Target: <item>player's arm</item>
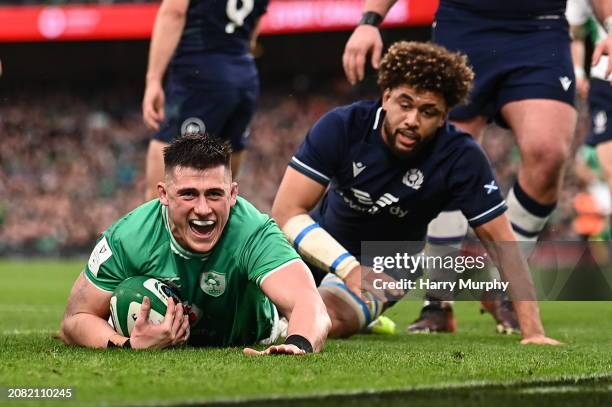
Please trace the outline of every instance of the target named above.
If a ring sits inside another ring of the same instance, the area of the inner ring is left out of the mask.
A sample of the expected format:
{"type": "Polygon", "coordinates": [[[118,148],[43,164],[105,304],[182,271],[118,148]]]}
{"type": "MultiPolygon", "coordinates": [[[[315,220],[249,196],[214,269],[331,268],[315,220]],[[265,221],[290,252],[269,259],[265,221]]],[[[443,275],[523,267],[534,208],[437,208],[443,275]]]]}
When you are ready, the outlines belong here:
{"type": "Polygon", "coordinates": [[[272,209],[272,216],[279,225],[289,240],[296,248],[302,257],[320,269],[334,272],[346,282],[350,289],[358,295],[361,295],[361,267],[356,258],[349,253],[341,244],[315,222],[308,214],[320,200],[325,191],[325,186],[291,167],[288,167],[277,192],[272,209]]]}
{"type": "Polygon", "coordinates": [[[586,75],[584,67],[585,51],[585,38],[586,34],[583,25],[572,25],[570,29],[572,38],[571,49],[572,59],[576,80],[576,87],[578,94],[581,98],[586,98],[588,93],[589,81],[586,75]]]}
{"type": "Polygon", "coordinates": [[[105,320],[109,313],[109,306],[112,293],[100,290],[88,281],[81,273],[72,288],[61,326],[61,338],[65,343],[97,348],[104,348],[108,346],[109,341],[118,346],[122,346],[129,339],[118,334],[105,320]]]}
{"type": "Polygon", "coordinates": [[[598,19],[602,24],[608,35],[604,40],[597,44],[593,52],[593,66],[597,65],[602,55],[608,55],[609,57],[605,77],[609,79],[612,74],[612,2],[609,0],[591,0],[594,13],[598,19]]]}
{"type": "Polygon", "coordinates": [[[328,333],[331,327],[331,322],[322,299],[317,290],[311,274],[304,262],[298,259],[290,262],[266,276],[261,285],[261,289],[272,301],[276,306],[281,314],[285,316],[289,322],[286,342],[282,345],[274,345],[262,352],[251,350],[244,350],[248,354],[272,354],[276,353],[293,354],[301,354],[321,351],[328,333]]]}
{"type": "Polygon", "coordinates": [[[182,304],[175,305],[170,297],[166,314],[161,325],[155,325],[149,321],[150,300],[145,297],[131,334],[130,338],[119,335],[108,323],[109,307],[112,293],[101,290],[95,286],[80,273],[71,291],[65,313],[61,323],[60,337],[64,343],[93,348],[126,347],[129,339],[129,347],[134,349],[155,348],[162,348],[183,343],[187,340],[189,332],[188,318],[183,315],[182,304]]]}
{"type": "Polygon", "coordinates": [[[363,80],[364,76],[366,56],[371,52],[371,63],[374,68],[378,69],[380,63],[383,46],[382,39],[378,27],[390,9],[397,0],[366,0],[363,8],[364,16],[361,22],[356,28],[347,42],[342,58],[345,74],[349,82],[353,84],[363,80]]]}
{"type": "Polygon", "coordinates": [[[253,30],[252,30],[249,43],[250,43],[250,49],[252,53],[255,51],[257,44],[257,40],[259,36],[260,28],[261,18],[260,16],[254,24],[253,30]]]}
{"type": "Polygon", "coordinates": [[[154,24],[149,54],[148,67],[146,75],[146,87],[142,105],[143,119],[150,128],[157,130],[165,115],[164,108],[165,98],[162,85],[162,81],[169,62],[176,48],[184,28],[189,0],[163,0],[158,11],[154,24]]]}
{"type": "Polygon", "coordinates": [[[556,340],[546,337],[541,321],[532,280],[528,268],[506,215],[502,214],[474,228],[475,233],[486,248],[506,281],[509,282],[510,293],[519,322],[523,338],[521,343],[549,344],[556,345],[560,343],[556,340]]]}

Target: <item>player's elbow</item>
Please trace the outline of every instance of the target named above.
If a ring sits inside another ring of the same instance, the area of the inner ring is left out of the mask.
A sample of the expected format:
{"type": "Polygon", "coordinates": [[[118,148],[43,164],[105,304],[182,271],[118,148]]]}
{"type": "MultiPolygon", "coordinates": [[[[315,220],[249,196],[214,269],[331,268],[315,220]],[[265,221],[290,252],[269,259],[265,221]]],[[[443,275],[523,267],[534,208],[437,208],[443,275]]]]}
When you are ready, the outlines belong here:
{"type": "Polygon", "coordinates": [[[315,291],[309,299],[308,304],[311,308],[311,314],[313,318],[317,338],[313,344],[313,350],[317,352],[321,351],[328,335],[332,327],[332,322],[325,305],[317,290],[315,291]]]}
{"type": "Polygon", "coordinates": [[[324,305],[323,303],[323,307],[320,311],[320,317],[319,315],[321,327],[322,325],[323,338],[327,338],[332,327],[332,322],[330,317],[324,305]]]}
{"type": "Polygon", "coordinates": [[[61,341],[68,345],[74,344],[71,334],[73,332],[75,323],[73,316],[64,316],[60,324],[60,330],[59,337],[61,341]]]}
{"type": "Polygon", "coordinates": [[[328,313],[322,300],[320,300],[320,304],[317,304],[316,317],[316,324],[318,327],[319,335],[319,339],[314,343],[313,350],[315,352],[320,352],[323,348],[326,340],[331,330],[332,326],[332,322],[330,317],[328,313]]]}

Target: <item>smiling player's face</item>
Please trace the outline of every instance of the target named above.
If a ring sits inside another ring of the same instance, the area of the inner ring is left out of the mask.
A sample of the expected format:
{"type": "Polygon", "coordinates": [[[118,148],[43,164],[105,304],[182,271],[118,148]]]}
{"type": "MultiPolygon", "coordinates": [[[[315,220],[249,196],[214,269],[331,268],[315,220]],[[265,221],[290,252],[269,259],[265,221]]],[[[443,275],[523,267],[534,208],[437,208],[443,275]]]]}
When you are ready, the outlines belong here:
{"type": "Polygon", "coordinates": [[[383,91],[382,106],[386,113],[383,123],[382,136],[385,142],[394,153],[399,156],[408,156],[419,150],[433,138],[437,130],[443,125],[447,111],[446,103],[441,94],[425,91],[418,91],[407,85],[403,85],[383,91]]]}
{"type": "Polygon", "coordinates": [[[178,243],[184,248],[191,251],[200,253],[211,251],[220,238],[229,218],[231,207],[235,205],[237,197],[237,184],[231,181],[231,171],[222,165],[212,168],[201,170],[185,167],[176,167],[171,174],[167,175],[165,182],[158,185],[158,189],[161,203],[168,207],[168,215],[172,233],[178,243]]]}

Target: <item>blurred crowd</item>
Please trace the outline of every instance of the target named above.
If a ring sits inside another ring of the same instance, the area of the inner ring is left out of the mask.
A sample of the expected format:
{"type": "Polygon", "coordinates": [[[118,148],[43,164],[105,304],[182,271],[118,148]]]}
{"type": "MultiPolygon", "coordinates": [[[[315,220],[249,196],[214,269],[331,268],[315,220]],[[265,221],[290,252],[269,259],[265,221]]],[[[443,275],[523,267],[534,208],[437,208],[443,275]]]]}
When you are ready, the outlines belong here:
{"type": "MultiPolygon", "coordinates": [[[[20,92],[13,95],[3,95],[0,106],[0,255],[20,255],[41,254],[58,255],[87,254],[99,234],[117,218],[140,204],[144,196],[143,174],[146,149],[150,133],[142,124],[139,107],[141,94],[123,86],[97,92],[53,91],[20,92]]],[[[339,83],[318,91],[296,92],[266,90],[261,98],[258,112],[252,126],[249,150],[238,178],[240,193],[263,211],[268,211],[288,161],[311,125],[326,111],[337,105],[347,103],[356,97],[339,83]]],[[[511,134],[493,125],[485,137],[484,144],[505,191],[512,185],[519,158],[511,134]]],[[[569,170],[568,177],[559,207],[548,230],[548,238],[564,239],[573,238],[570,224],[574,213],[570,202],[578,190],[569,170]]]]}

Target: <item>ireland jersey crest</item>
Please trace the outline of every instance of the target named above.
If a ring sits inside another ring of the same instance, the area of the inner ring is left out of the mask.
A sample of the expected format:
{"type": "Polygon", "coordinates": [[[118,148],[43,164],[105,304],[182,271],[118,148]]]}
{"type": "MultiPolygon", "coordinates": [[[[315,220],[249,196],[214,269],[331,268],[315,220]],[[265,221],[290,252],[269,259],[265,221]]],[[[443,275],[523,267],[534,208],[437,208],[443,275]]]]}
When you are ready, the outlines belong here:
{"type": "Polygon", "coordinates": [[[214,271],[211,271],[202,273],[200,280],[200,286],[203,292],[209,295],[214,297],[218,297],[225,292],[226,284],[225,275],[223,275],[214,271]]]}

